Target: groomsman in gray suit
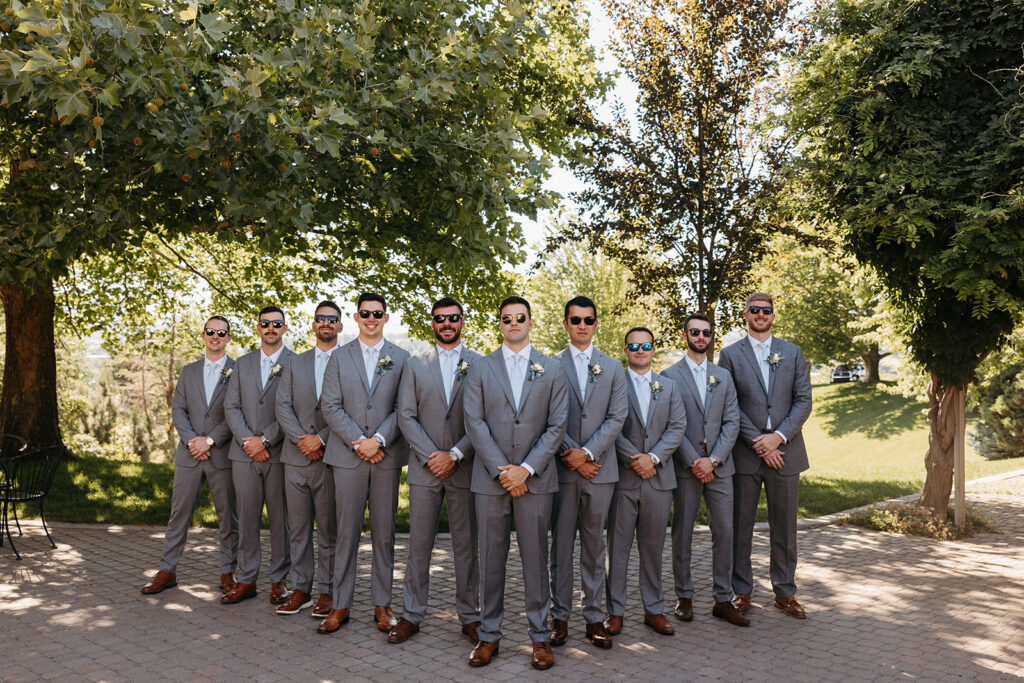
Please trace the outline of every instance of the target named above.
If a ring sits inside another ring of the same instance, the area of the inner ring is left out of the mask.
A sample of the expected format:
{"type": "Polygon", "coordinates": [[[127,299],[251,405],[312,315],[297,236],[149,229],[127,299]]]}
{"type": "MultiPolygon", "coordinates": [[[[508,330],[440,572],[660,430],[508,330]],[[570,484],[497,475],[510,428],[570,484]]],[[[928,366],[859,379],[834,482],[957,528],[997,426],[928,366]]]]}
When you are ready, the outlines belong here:
{"type": "Polygon", "coordinates": [[[600,603],[605,587],[605,528],[616,481],[619,477],[614,442],[621,431],[628,411],[625,374],[620,362],[595,349],[592,342],[598,323],[595,303],[587,297],[577,296],[566,303],[562,325],[570,337],[570,346],[555,355],[566,374],[569,388],[567,427],[557,465],[559,489],[554,499],[551,548],[552,646],[559,646],[566,642],[572,604],[575,572],[574,551],[577,528],[580,536],[580,570],[583,592],[583,614],[586,625],[585,635],[596,647],[611,648],[612,641],[603,624],[604,612],[600,603]]]}
{"type": "Polygon", "coordinates": [[[772,336],[771,327],[775,318],[772,298],[763,292],[748,296],[744,317],[748,326],[748,336],[723,349],[720,355],[720,365],[731,372],[736,386],[740,413],[740,434],[735,446],[734,563],[732,586],[739,609],[744,612],[749,609],[753,584],[751,553],[754,521],[762,484],[766,492],[770,534],[770,576],[775,596],[774,605],[794,618],[806,618],[805,611],[796,600],[797,526],[799,473],[809,468],[801,427],[810,415],[812,402],[808,368],[800,347],[772,336]]]}
{"type": "Polygon", "coordinates": [[[315,310],[312,329],[317,339],[313,348],[295,357],[284,367],[277,392],[276,411],[279,424],[285,435],[281,456],[285,474],[285,491],[291,535],[290,550],[293,563],[295,587],[288,601],[277,608],[276,613],[283,615],[295,614],[312,605],[314,518],[316,522],[317,550],[316,574],[319,596],[312,613],[313,618],[326,618],[332,607],[332,577],[334,545],[336,533],[335,495],[332,475],[323,460],[330,431],[322,415],[320,401],[324,374],[331,356],[337,347],[338,336],[342,328],[340,308],[333,301],[321,301],[315,310]]]}
{"type": "Polygon", "coordinates": [[[711,323],[703,314],[691,314],[683,322],[688,347],[685,357],[662,374],[676,382],[681,391],[686,412],[686,434],[674,456],[677,485],[674,494],[672,529],[673,564],[677,601],[674,613],[681,621],[691,621],[693,617],[692,602],[694,590],[691,572],[691,551],[693,531],[701,496],[706,502],[712,536],[713,616],[744,627],[750,623],[732,603],[733,476],[735,469],[731,455],[739,430],[739,413],[734,385],[730,374],[707,359],[707,351],[712,343],[711,323]]]}
{"type": "Polygon", "coordinates": [[[504,609],[505,577],[511,530],[514,519],[524,576],[525,605],[533,648],[532,667],[543,670],[554,665],[548,625],[549,591],[547,576],[547,536],[553,496],[558,491],[558,475],[553,461],[563,442],[567,412],[567,390],[565,376],[558,363],[532,348],[529,337],[533,324],[529,302],[516,296],[506,298],[498,309],[503,345],[478,363],[478,371],[467,374],[464,401],[466,431],[475,450],[471,488],[475,496],[479,537],[482,615],[478,642],[469,659],[470,666],[486,666],[498,652],[504,609]]]}
{"type": "Polygon", "coordinates": [[[288,597],[285,582],[290,566],[288,518],[284,489],[284,469],[281,459],[281,444],[283,437],[275,412],[276,394],[281,373],[293,354],[282,342],[287,327],[283,310],[269,305],[259,312],[257,331],[261,338],[261,347],[239,358],[232,380],[228,382],[224,406],[226,419],[233,435],[229,456],[232,463],[232,477],[236,494],[239,529],[239,561],[238,584],[221,598],[222,604],[233,604],[255,596],[257,592],[256,584],[261,562],[260,525],[264,503],[270,520],[271,543],[270,574],[271,584],[270,603],[282,604],[288,597]]]}
{"type": "Polygon", "coordinates": [[[225,421],[223,407],[226,384],[236,363],[226,355],[226,347],[231,339],[229,321],[221,316],[213,316],[207,320],[200,336],[205,346],[205,357],[186,366],[181,372],[172,401],[172,420],[180,439],[176,447],[171,509],[159,570],[141,592],[145,594],[154,594],[176,585],[176,568],[184,549],[191,518],[204,482],[208,485],[219,520],[221,587],[222,593],[233,589],[238,545],[234,492],[226,447],[232,435],[225,421]]]}
{"type": "Polygon", "coordinates": [[[616,450],[620,465],[620,475],[615,489],[608,521],[608,561],[607,602],[609,614],[604,625],[610,635],[621,633],[626,600],[627,572],[634,536],[638,544],[640,591],[645,612],[644,623],[661,635],[671,635],[675,632],[664,613],[664,594],[662,586],[662,558],[673,490],[676,484],[672,457],[684,436],[686,424],[685,411],[679,389],[674,382],[652,371],[651,366],[655,349],[653,334],[648,328],[638,327],[627,332],[624,351],[629,365],[627,373],[628,414],[622,431],[616,440],[616,450]]]}
{"type": "Polygon", "coordinates": [[[408,473],[410,518],[409,552],[404,579],[404,613],[388,636],[388,643],[401,643],[418,631],[427,607],[431,558],[443,499],[447,503],[455,570],[455,606],[464,633],[476,644],[480,617],[476,513],[470,486],[474,450],[465,431],[463,404],[464,388],[468,374],[479,370],[481,356],[462,345],[461,333],[465,324],[462,305],[454,298],[444,297],[433,304],[431,326],[437,341],[434,349],[407,360],[399,389],[398,424],[410,447],[410,460],[408,473]]]}
{"type": "Polygon", "coordinates": [[[331,432],[324,458],[334,477],[337,523],[333,579],[333,608],[316,629],[321,633],[332,633],[348,622],[354,598],[358,552],[365,510],[369,503],[372,544],[371,594],[377,628],[386,633],[396,624],[391,607],[394,561],[394,525],[401,469],[408,462],[408,446],[399,429],[396,413],[398,388],[409,353],[383,338],[383,328],[389,319],[384,298],[377,293],[364,293],[359,296],[354,317],[359,329],[358,337],[337,350],[332,356],[325,374],[321,402],[322,412],[331,432]]]}

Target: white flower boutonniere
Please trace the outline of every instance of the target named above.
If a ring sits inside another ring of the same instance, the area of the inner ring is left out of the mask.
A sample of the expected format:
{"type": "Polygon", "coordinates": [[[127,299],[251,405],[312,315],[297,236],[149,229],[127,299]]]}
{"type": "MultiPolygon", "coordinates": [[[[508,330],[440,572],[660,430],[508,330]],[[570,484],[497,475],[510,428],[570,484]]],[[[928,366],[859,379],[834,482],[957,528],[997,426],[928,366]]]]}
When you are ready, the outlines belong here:
{"type": "Polygon", "coordinates": [[[657,400],[658,396],[663,389],[662,385],[659,381],[655,380],[651,385],[652,399],[657,400]]]}
{"type": "Polygon", "coordinates": [[[455,371],[456,379],[460,380],[465,377],[468,370],[470,366],[469,362],[463,359],[459,361],[455,371]]]}
{"type": "Polygon", "coordinates": [[[708,391],[713,392],[716,387],[721,383],[720,377],[713,375],[709,375],[707,382],[708,391]]]}
{"type": "Polygon", "coordinates": [[[394,367],[394,363],[390,356],[385,355],[379,359],[375,367],[375,373],[382,376],[394,367]]]}
{"type": "Polygon", "coordinates": [[[283,370],[283,366],[280,364],[275,364],[271,369],[270,373],[272,377],[279,377],[283,370]]]}
{"type": "Polygon", "coordinates": [[[598,364],[588,364],[589,379],[590,383],[595,383],[597,378],[604,372],[604,368],[598,364]]]}
{"type": "Polygon", "coordinates": [[[226,368],[221,371],[221,381],[220,379],[221,384],[225,384],[229,379],[233,373],[233,368],[226,368]]]}
{"type": "Polygon", "coordinates": [[[544,366],[536,362],[532,362],[529,367],[529,375],[528,379],[532,381],[537,378],[543,376],[545,372],[544,366]]]}
{"type": "Polygon", "coordinates": [[[784,358],[777,352],[769,355],[766,361],[773,370],[777,368],[784,358]]]}

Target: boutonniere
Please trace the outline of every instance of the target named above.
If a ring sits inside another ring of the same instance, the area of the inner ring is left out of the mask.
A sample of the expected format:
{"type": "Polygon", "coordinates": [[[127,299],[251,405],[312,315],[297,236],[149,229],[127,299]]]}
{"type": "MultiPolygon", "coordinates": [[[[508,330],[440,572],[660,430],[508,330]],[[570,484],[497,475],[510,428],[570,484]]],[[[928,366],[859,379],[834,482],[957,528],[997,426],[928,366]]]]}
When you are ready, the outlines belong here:
{"type": "Polygon", "coordinates": [[[275,364],[271,369],[270,373],[272,377],[279,377],[283,370],[283,366],[280,364],[275,364]]]}
{"type": "Polygon", "coordinates": [[[588,370],[590,378],[590,382],[592,383],[596,382],[596,378],[604,372],[604,368],[598,364],[588,364],[588,370]]]}
{"type": "Polygon", "coordinates": [[[529,370],[530,374],[528,379],[532,381],[536,378],[543,376],[545,372],[544,366],[536,362],[530,363],[529,370]]]}
{"type": "Polygon", "coordinates": [[[658,396],[662,390],[662,385],[659,381],[655,380],[651,385],[652,399],[657,400],[658,396]]]}
{"type": "Polygon", "coordinates": [[[707,382],[708,391],[713,392],[716,387],[721,383],[720,377],[713,375],[709,375],[707,382]]]}
{"type": "Polygon", "coordinates": [[[766,361],[772,369],[776,369],[783,359],[782,355],[776,352],[769,355],[766,361]]]}
{"type": "Polygon", "coordinates": [[[455,371],[456,379],[460,380],[465,377],[468,370],[470,366],[469,362],[463,359],[459,361],[455,371]]]}
{"type": "Polygon", "coordinates": [[[229,379],[233,373],[233,368],[226,368],[221,370],[221,384],[225,384],[229,379]]]}
{"type": "Polygon", "coordinates": [[[385,355],[379,359],[376,365],[375,373],[382,376],[394,367],[394,363],[390,356],[385,355]]]}

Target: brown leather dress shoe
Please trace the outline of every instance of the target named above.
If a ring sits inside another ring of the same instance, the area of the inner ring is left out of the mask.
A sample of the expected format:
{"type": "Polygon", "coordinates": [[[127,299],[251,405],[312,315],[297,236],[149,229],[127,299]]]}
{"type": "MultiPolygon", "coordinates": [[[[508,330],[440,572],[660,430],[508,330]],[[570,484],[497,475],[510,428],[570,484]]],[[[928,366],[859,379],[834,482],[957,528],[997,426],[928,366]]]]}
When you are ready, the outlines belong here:
{"type": "Polygon", "coordinates": [[[466,635],[475,646],[480,642],[478,634],[478,630],[481,622],[468,622],[462,626],[461,631],[463,635],[466,635]]]}
{"type": "Polygon", "coordinates": [[[728,601],[714,604],[712,613],[714,617],[724,619],[730,623],[739,626],[750,626],[750,620],[744,616],[732,603],[728,601]]]}
{"type": "Polygon", "coordinates": [[[487,666],[491,661],[493,657],[497,656],[499,649],[499,642],[490,642],[480,641],[474,648],[469,659],[469,665],[473,667],[480,667],[487,666]]]}
{"type": "Polygon", "coordinates": [[[392,607],[388,606],[375,606],[374,611],[374,617],[376,621],[378,630],[387,633],[398,623],[393,615],[392,607]]]}
{"type": "Polygon", "coordinates": [[[277,615],[293,615],[298,613],[302,610],[313,605],[313,600],[310,594],[300,590],[296,589],[292,593],[289,599],[275,610],[277,615]]]}
{"type": "Polygon", "coordinates": [[[327,617],[318,625],[317,630],[318,633],[326,634],[335,632],[343,625],[349,621],[349,609],[331,609],[327,617]]]}
{"type": "Polygon", "coordinates": [[[692,604],[692,598],[678,598],[674,612],[675,616],[682,621],[692,621],[693,617],[692,604]]]}
{"type": "Polygon", "coordinates": [[[664,614],[659,614],[645,613],[644,624],[650,627],[659,634],[669,636],[674,634],[674,629],[664,614]]]}
{"type": "Polygon", "coordinates": [[[551,668],[554,664],[553,652],[549,642],[533,643],[532,648],[533,650],[531,662],[532,667],[538,670],[546,670],[551,668]]]}
{"type": "Polygon", "coordinates": [[[751,605],[751,593],[745,594],[737,594],[734,600],[734,604],[741,613],[744,613],[748,611],[751,605]]]}
{"type": "Polygon", "coordinates": [[[407,620],[403,616],[388,633],[387,642],[391,644],[396,644],[403,643],[420,630],[419,625],[407,620]]]}
{"type": "Polygon", "coordinates": [[[285,603],[288,598],[288,590],[285,582],[272,582],[269,600],[271,604],[277,605],[285,603]]]}
{"type": "Polygon", "coordinates": [[[176,573],[159,570],[148,584],[141,588],[141,592],[148,595],[158,593],[168,588],[177,586],[176,573]]]}
{"type": "Polygon", "coordinates": [[[612,647],[612,640],[604,625],[600,622],[586,624],[586,638],[590,640],[596,646],[603,649],[607,649],[612,647]]]}
{"type": "Polygon", "coordinates": [[[222,573],[220,576],[220,586],[222,593],[226,593],[233,589],[237,584],[233,573],[222,573]]]}
{"type": "Polygon", "coordinates": [[[333,603],[332,595],[321,593],[312,611],[312,618],[317,618],[322,619],[327,617],[332,609],[333,603]]]}
{"type": "Polygon", "coordinates": [[[790,616],[800,619],[805,619],[806,615],[805,611],[794,596],[775,596],[774,603],[776,607],[785,611],[790,616]]]}
{"type": "Polygon", "coordinates": [[[256,584],[248,583],[238,583],[235,587],[221,597],[220,602],[223,604],[234,604],[253,597],[257,596],[257,588],[256,584]]]}
{"type": "Polygon", "coordinates": [[[608,634],[615,636],[621,633],[623,622],[623,617],[620,615],[609,615],[604,619],[603,624],[608,634]]]}
{"type": "Polygon", "coordinates": [[[550,643],[553,646],[559,646],[564,645],[567,639],[567,621],[554,619],[551,623],[551,629],[552,633],[550,643]]]}

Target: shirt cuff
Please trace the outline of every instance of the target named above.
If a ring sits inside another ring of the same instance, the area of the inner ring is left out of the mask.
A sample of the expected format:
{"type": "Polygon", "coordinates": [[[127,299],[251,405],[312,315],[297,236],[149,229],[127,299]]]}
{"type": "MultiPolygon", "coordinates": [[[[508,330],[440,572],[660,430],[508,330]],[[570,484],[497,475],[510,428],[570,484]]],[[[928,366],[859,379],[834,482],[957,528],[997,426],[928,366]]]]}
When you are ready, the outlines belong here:
{"type": "Polygon", "coordinates": [[[457,447],[452,447],[449,452],[456,456],[457,461],[462,461],[465,456],[457,447]]]}
{"type": "Polygon", "coordinates": [[[588,461],[593,462],[597,461],[596,460],[592,453],[588,448],[584,447],[581,449],[586,453],[586,457],[588,461]]]}
{"type": "Polygon", "coordinates": [[[661,460],[655,455],[652,453],[648,454],[652,461],[655,465],[659,465],[661,464],[661,460]]]}
{"type": "Polygon", "coordinates": [[[317,435],[316,435],[317,437],[321,442],[322,447],[326,445],[323,439],[317,435]]]}
{"type": "Polygon", "coordinates": [[[384,436],[378,432],[374,434],[374,438],[379,440],[381,447],[383,448],[387,446],[387,442],[384,436]]]}
{"type": "Polygon", "coordinates": [[[782,438],[784,444],[788,444],[788,440],[787,438],[781,431],[775,430],[774,433],[778,435],[782,438]]]}
{"type": "Polygon", "coordinates": [[[524,462],[520,465],[528,471],[531,476],[534,476],[536,473],[533,467],[528,464],[524,462]]]}

